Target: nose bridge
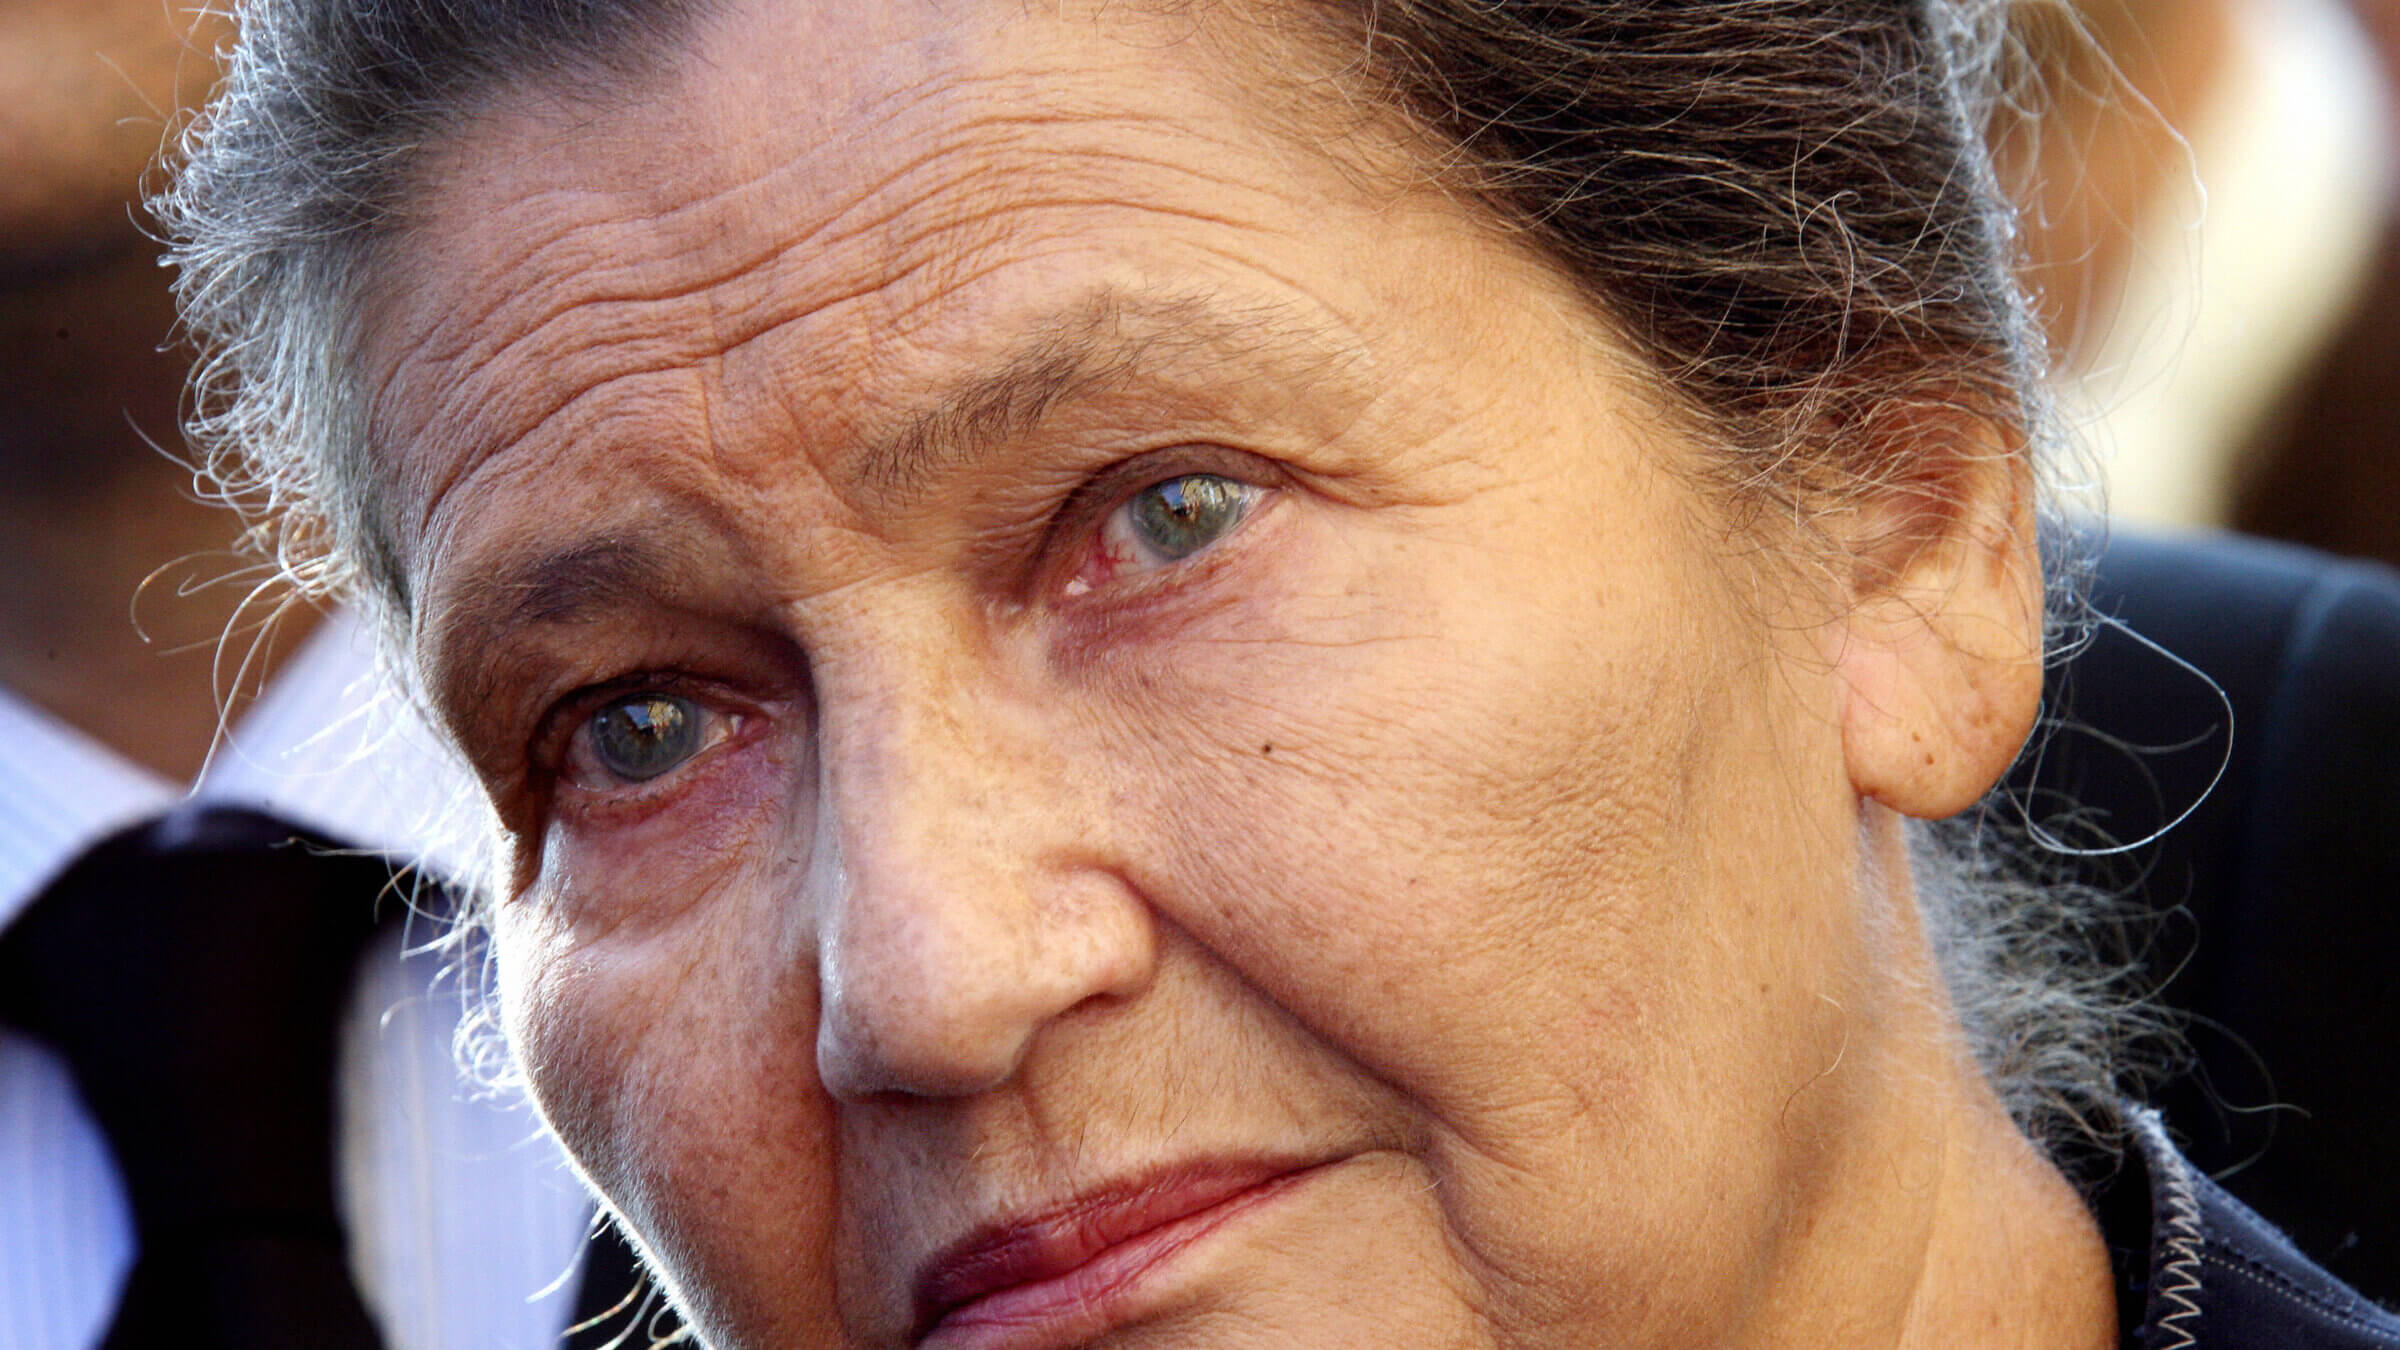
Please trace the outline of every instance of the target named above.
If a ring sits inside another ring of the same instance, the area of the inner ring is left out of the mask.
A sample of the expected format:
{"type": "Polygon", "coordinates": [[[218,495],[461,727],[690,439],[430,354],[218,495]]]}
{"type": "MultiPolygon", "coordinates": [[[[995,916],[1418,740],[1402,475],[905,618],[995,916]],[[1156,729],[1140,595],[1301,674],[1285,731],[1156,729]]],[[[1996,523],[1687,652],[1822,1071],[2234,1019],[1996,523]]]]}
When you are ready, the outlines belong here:
{"type": "Polygon", "coordinates": [[[825,1084],[836,1096],[964,1094],[1005,1082],[1044,1023],[1090,999],[1131,994],[1149,979],[1153,940],[1143,906],[1092,860],[1089,816],[1029,700],[1011,691],[996,662],[955,640],[918,642],[847,670],[842,689],[819,684],[826,868],[815,880],[821,1008],[817,1054],[825,1084]]]}
{"type": "Polygon", "coordinates": [[[823,712],[824,764],[843,856],[852,864],[940,867],[942,858],[915,847],[917,834],[934,833],[958,845],[991,842],[993,810],[1024,801],[1037,786],[1025,780],[1042,767],[1009,743],[1018,738],[989,677],[978,679],[972,658],[941,643],[921,643],[857,671],[854,690],[838,691],[823,712]],[[999,779],[1016,778],[1018,793],[997,792],[999,779]]]}

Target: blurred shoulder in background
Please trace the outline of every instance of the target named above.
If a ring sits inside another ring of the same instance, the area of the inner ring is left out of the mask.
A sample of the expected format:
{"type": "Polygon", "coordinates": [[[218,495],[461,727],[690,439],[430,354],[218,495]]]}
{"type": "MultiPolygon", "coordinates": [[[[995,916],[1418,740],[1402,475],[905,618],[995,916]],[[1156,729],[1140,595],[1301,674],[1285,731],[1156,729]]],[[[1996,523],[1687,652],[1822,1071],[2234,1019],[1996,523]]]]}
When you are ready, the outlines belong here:
{"type": "MultiPolygon", "coordinates": [[[[138,1271],[161,1265],[159,1216],[197,1212],[201,1169],[147,1163],[106,1108],[110,1070],[91,1063],[140,992],[139,934],[98,924],[98,940],[62,957],[56,936],[95,916],[59,887],[110,843],[139,835],[178,849],[235,809],[281,840],[301,837],[463,877],[467,859],[434,829],[465,795],[458,774],[383,683],[355,619],[288,605],[269,634],[265,569],[235,550],[239,521],[200,489],[177,432],[189,352],[175,341],[173,300],[137,202],[144,174],[179,116],[206,95],[231,24],[220,15],[155,0],[15,0],[0,8],[0,358],[10,375],[0,383],[0,634],[0,967],[37,974],[53,996],[0,996],[0,1344],[16,1350],[91,1350],[126,1322],[138,1271]]],[[[442,956],[401,954],[438,930],[408,917],[387,865],[372,859],[338,901],[360,936],[355,970],[300,1036],[336,1051],[313,1085],[289,1095],[221,1085],[205,1108],[234,1138],[332,1114],[305,1189],[329,1191],[344,1229],[330,1243],[374,1317],[365,1334],[392,1350],[468,1345],[548,1350],[575,1315],[573,1281],[590,1204],[527,1109],[467,1091],[452,1055],[462,998],[432,987],[442,956]]],[[[226,1015],[272,1026],[287,1003],[218,1007],[241,997],[197,969],[176,1022],[226,1015]]],[[[144,1108],[182,1135],[158,1065],[123,1060],[117,1080],[161,1087],[144,1108]]],[[[240,866],[229,895],[205,897],[216,933],[240,937],[240,866]]],[[[174,1311],[180,1344],[218,1344],[197,1308],[174,1311]]],[[[186,1062],[206,1095],[210,1067],[186,1062]]],[[[274,1320],[274,1309],[234,1309],[237,1316],[274,1320]]]]}

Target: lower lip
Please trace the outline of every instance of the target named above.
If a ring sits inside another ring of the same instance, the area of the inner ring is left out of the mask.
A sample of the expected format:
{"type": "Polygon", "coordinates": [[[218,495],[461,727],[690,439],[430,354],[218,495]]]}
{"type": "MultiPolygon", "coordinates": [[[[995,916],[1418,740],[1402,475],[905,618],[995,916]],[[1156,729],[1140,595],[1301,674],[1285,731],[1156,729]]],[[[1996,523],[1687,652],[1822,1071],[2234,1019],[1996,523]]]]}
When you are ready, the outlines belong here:
{"type": "Polygon", "coordinates": [[[1174,1258],[1219,1229],[1271,1203],[1304,1183],[1318,1168],[1279,1176],[1112,1246],[1080,1266],[1053,1277],[998,1290],[949,1311],[920,1342],[919,1350],[1045,1350],[1082,1344],[1135,1314],[1133,1300],[1174,1258]]]}

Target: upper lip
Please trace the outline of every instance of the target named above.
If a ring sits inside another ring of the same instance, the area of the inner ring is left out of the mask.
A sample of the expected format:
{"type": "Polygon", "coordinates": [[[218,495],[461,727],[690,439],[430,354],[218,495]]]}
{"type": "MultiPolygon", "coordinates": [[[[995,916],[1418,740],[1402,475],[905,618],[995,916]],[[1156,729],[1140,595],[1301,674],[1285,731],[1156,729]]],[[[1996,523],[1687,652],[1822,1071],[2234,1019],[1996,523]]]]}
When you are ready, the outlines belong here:
{"type": "Polygon", "coordinates": [[[992,1221],[970,1231],[919,1266],[913,1285],[915,1323],[913,1340],[922,1340],[948,1313],[995,1291],[1054,1278],[1081,1267],[1116,1245],[1220,1204],[1251,1189],[1310,1167],[1302,1161],[1242,1158],[1179,1164],[1105,1184],[1055,1205],[992,1221]]]}

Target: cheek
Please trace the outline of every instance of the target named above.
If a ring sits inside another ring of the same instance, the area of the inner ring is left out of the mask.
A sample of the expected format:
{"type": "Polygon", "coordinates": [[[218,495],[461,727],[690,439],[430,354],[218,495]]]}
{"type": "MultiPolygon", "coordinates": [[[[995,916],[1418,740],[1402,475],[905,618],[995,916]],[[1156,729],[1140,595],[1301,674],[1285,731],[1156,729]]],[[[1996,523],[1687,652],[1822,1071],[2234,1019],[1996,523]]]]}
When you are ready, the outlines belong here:
{"type": "MultiPolygon", "coordinates": [[[[1643,982],[1627,965],[1659,950],[1640,933],[1684,862],[1660,842],[1689,836],[1684,793],[1714,696],[1689,682],[1662,678],[1655,636],[1610,617],[1589,576],[1552,568],[1553,589],[1526,586],[1520,563],[1469,547],[1445,550],[1417,535],[1403,558],[1350,540],[1338,575],[1312,575],[1306,592],[1191,633],[1106,687],[1121,742],[1088,751],[1097,761],[1141,766],[1121,779],[1113,814],[1142,833],[1140,885],[1276,998],[1380,1071],[1423,1072],[1415,1086],[1464,1103],[1534,1090],[1520,1028],[1621,1025],[1643,982]]],[[[1586,1056],[1578,1077],[1608,1071],[1586,1056]]]]}
{"type": "MultiPolygon", "coordinates": [[[[1718,1197],[1694,1196],[1677,1179],[1727,1174],[1714,1154],[1753,1158],[1760,1123],[1824,1062],[1818,1046],[1795,1055],[1775,1024],[1815,1035],[1813,994],[1767,999],[1757,972],[1780,963],[1755,904],[1805,871],[1755,769],[1776,756],[1775,682],[1755,625],[1690,576],[1629,573],[1624,563],[1528,572],[1525,559],[1420,542],[1404,565],[1357,547],[1360,564],[1229,629],[1198,632],[1107,695],[1127,710],[1109,720],[1150,733],[1104,752],[1142,770],[1126,776],[1115,813],[1142,826],[1138,885],[1208,948],[1339,1055],[1405,1096],[1426,1132],[1449,1224],[1505,1269],[1561,1272],[1559,1288],[1648,1288],[1668,1272],[1626,1266],[1626,1252],[1680,1252],[1718,1197]],[[1647,1232],[1657,1240],[1619,1246],[1607,1237],[1647,1232]],[[1610,1282],[1584,1278],[1614,1260],[1610,1282]]],[[[1708,1248],[1738,1266],[1744,1251],[1731,1238],[1708,1248]]]]}
{"type": "Polygon", "coordinates": [[[813,1050],[816,1003],[812,969],[774,941],[740,941],[742,928],[764,905],[747,902],[771,891],[753,867],[721,875],[672,923],[594,926],[561,918],[577,909],[529,893],[499,915],[494,932],[504,1024],[539,1108],[588,1179],[629,1222],[705,1333],[720,1343],[806,1346],[819,1343],[836,1307],[830,1255],[837,1211],[831,1104],[817,1087],[813,1050]]]}

